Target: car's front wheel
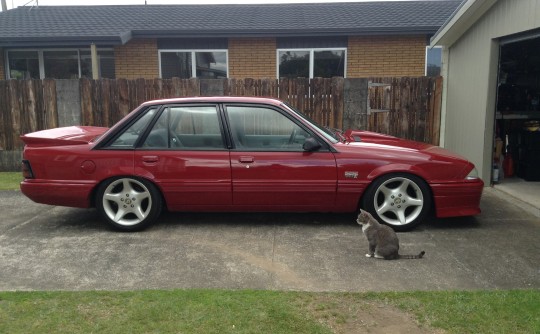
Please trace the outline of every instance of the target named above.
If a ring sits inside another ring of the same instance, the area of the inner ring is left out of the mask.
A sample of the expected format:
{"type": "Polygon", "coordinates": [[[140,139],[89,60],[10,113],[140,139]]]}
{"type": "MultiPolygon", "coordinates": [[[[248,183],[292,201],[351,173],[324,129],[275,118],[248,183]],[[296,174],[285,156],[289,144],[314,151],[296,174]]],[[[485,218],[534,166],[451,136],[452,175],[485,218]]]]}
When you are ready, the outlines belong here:
{"type": "Polygon", "coordinates": [[[420,178],[414,175],[406,174],[389,174],[381,177],[375,180],[370,186],[366,192],[363,202],[363,207],[373,215],[378,220],[390,226],[397,231],[404,231],[412,229],[422,221],[429,211],[431,206],[431,195],[428,185],[420,178]]]}
{"type": "Polygon", "coordinates": [[[159,192],[153,184],[143,179],[129,177],[111,178],[100,185],[96,193],[96,207],[104,219],[116,229],[124,231],[138,231],[147,227],[156,220],[160,213],[162,208],[162,200],[159,192]]]}

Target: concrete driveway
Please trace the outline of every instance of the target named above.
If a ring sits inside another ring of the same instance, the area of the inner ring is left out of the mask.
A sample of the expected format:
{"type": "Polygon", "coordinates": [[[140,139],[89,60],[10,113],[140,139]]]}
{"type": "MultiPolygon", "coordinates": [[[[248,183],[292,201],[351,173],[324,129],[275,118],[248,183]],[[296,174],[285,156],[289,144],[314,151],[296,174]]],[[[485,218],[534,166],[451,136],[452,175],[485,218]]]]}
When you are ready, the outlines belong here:
{"type": "Polygon", "coordinates": [[[112,231],[100,221],[96,211],[35,204],[16,191],[0,191],[0,290],[115,290],[189,288],[266,289],[322,291],[363,291],[540,288],[540,219],[526,212],[500,196],[495,190],[487,187],[482,202],[483,213],[479,216],[455,219],[433,219],[412,232],[399,234],[403,254],[426,250],[425,259],[388,261],[365,258],[367,243],[352,215],[312,214],[238,214],[170,213],[163,214],[158,224],[141,233],[120,233],[112,231]]]}

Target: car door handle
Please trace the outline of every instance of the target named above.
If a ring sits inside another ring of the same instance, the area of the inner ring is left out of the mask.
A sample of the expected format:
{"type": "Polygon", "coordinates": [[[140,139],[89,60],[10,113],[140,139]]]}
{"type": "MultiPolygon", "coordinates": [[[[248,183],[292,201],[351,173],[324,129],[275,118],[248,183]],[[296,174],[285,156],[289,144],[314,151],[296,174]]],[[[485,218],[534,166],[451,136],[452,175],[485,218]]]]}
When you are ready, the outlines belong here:
{"type": "Polygon", "coordinates": [[[242,156],[239,158],[239,162],[242,163],[252,163],[254,162],[254,158],[251,156],[242,156]]]}
{"type": "Polygon", "coordinates": [[[159,159],[158,156],[142,156],[142,161],[146,163],[154,163],[158,162],[159,159]]]}

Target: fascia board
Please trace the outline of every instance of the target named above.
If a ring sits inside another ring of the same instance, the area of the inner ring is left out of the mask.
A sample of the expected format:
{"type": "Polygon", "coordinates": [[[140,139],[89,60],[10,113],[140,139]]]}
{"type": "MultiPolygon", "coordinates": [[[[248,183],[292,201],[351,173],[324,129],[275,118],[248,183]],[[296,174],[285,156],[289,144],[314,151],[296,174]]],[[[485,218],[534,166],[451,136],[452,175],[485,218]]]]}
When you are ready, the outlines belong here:
{"type": "Polygon", "coordinates": [[[437,32],[431,39],[430,46],[431,47],[439,45],[449,47],[455,43],[469,28],[493,6],[498,0],[468,0],[461,5],[460,6],[455,13],[437,32]]]}
{"type": "Polygon", "coordinates": [[[263,29],[255,31],[225,30],[217,31],[213,30],[203,31],[167,30],[133,30],[131,38],[169,38],[173,37],[177,38],[210,37],[276,37],[299,36],[355,36],[384,35],[414,35],[418,34],[425,35],[430,35],[436,32],[437,27],[429,26],[424,27],[414,27],[403,29],[404,28],[385,27],[354,29],[327,29],[318,31],[313,29],[305,30],[273,29],[263,29]]]}
{"type": "Polygon", "coordinates": [[[13,37],[0,39],[0,47],[10,48],[23,47],[43,47],[52,46],[56,47],[61,46],[77,46],[95,44],[99,46],[107,47],[126,44],[131,38],[131,33],[125,33],[118,36],[82,36],[42,37],[20,38],[15,38],[13,37]]]}

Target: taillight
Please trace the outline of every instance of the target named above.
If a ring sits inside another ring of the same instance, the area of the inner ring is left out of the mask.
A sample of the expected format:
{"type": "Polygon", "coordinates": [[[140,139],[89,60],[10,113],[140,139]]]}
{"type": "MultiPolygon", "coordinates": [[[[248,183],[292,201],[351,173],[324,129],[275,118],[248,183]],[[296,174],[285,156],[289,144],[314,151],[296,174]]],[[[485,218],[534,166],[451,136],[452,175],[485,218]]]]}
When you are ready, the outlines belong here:
{"type": "Polygon", "coordinates": [[[22,166],[21,164],[22,174],[25,179],[33,179],[34,177],[30,163],[28,160],[22,160],[22,166]]]}

